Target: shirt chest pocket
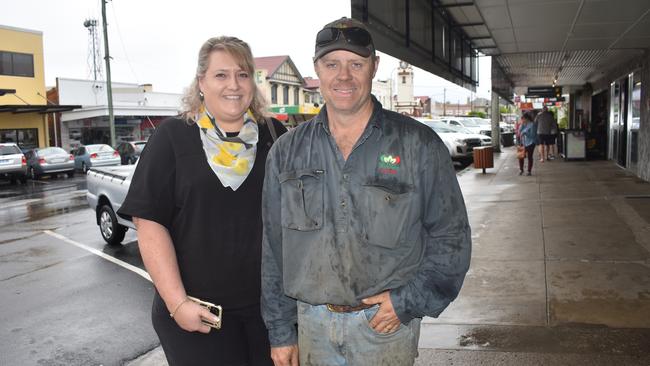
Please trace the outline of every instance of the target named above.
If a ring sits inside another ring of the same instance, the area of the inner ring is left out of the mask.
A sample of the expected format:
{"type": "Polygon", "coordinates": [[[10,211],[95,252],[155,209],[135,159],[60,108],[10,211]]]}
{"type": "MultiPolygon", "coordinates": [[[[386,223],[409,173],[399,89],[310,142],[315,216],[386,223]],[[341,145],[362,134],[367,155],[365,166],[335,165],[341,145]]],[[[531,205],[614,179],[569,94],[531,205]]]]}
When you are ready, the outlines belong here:
{"type": "Polygon", "coordinates": [[[388,248],[394,248],[404,241],[408,227],[410,212],[413,202],[414,193],[412,188],[405,187],[401,188],[378,185],[366,184],[361,187],[359,207],[363,238],[370,244],[388,248]]]}
{"type": "Polygon", "coordinates": [[[278,174],[282,192],[281,197],[281,223],[284,228],[301,231],[311,231],[320,229],[323,224],[323,215],[324,205],[323,194],[324,189],[323,180],[324,170],[318,169],[303,169],[301,170],[289,171],[278,174]]]}

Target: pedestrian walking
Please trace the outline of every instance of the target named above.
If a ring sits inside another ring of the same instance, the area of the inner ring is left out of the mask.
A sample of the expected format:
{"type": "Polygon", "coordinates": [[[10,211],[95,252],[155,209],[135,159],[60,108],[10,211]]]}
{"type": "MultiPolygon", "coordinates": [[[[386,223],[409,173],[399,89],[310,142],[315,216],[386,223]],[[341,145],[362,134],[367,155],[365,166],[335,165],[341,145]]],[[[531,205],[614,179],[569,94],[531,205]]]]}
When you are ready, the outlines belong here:
{"type": "Polygon", "coordinates": [[[535,125],[529,113],[523,113],[520,119],[519,137],[521,137],[520,146],[524,147],[525,155],[518,157],[520,170],[519,175],[523,175],[524,171],[524,160],[527,156],[528,164],[527,175],[532,175],[533,161],[533,156],[536,144],[536,137],[537,137],[535,125]]]}
{"type": "Polygon", "coordinates": [[[285,134],[269,152],[263,199],[264,233],[262,271],[262,313],[269,331],[273,359],[276,366],[293,365],[412,365],[417,354],[421,317],[437,317],[457,296],[469,266],[471,246],[470,230],[463,199],[446,146],[431,129],[409,117],[385,110],[371,93],[372,80],[379,64],[371,36],[363,23],[352,19],[342,18],[325,26],[316,36],[314,63],[325,105],[316,117],[285,134]]]}
{"type": "Polygon", "coordinates": [[[535,121],[537,125],[537,130],[538,142],[540,146],[540,162],[544,162],[548,157],[550,145],[552,145],[553,137],[552,133],[552,129],[555,118],[553,114],[548,110],[547,106],[544,106],[542,111],[535,117],[535,121]]]}
{"type": "Polygon", "coordinates": [[[138,243],[145,266],[155,285],[152,320],[169,365],[272,365],[267,331],[260,314],[260,280],[262,231],[261,197],[266,157],[276,135],[285,131],[280,122],[264,118],[265,105],[254,83],[255,68],[250,48],[245,42],[233,37],[219,37],[207,40],[200,49],[195,77],[184,98],[182,116],[168,119],[159,126],[149,140],[139,160],[128,194],[118,214],[132,217],[138,231],[138,243]]]}

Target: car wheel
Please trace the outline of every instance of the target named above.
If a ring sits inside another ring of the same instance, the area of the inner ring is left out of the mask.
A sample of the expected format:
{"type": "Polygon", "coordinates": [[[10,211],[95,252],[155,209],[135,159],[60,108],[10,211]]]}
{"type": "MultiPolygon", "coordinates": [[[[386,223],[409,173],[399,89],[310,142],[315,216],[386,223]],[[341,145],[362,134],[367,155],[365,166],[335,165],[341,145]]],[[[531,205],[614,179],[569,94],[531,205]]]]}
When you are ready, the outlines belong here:
{"type": "Polygon", "coordinates": [[[84,174],[86,174],[88,171],[88,169],[85,163],[86,162],[82,162],[81,169],[84,174]]]}
{"type": "Polygon", "coordinates": [[[121,243],[125,236],[127,228],[119,224],[118,224],[116,215],[111,206],[107,205],[104,205],[99,208],[99,225],[101,234],[104,240],[110,245],[117,245],[121,243]]]}
{"type": "Polygon", "coordinates": [[[26,184],[27,178],[27,176],[26,175],[22,175],[19,179],[19,180],[22,184],[26,184]]]}
{"type": "Polygon", "coordinates": [[[29,173],[30,179],[34,180],[38,180],[39,179],[39,175],[38,175],[33,167],[30,167],[29,169],[29,173]]]}
{"type": "Polygon", "coordinates": [[[75,174],[74,170],[73,170],[71,171],[70,171],[66,173],[69,178],[73,178],[75,174]]]}

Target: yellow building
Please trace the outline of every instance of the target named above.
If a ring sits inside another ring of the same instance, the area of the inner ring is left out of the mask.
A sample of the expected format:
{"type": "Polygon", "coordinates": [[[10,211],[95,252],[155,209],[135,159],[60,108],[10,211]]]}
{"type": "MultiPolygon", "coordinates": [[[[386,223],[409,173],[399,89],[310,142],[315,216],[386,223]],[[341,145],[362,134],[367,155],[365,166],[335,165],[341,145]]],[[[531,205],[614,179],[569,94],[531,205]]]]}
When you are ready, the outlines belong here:
{"type": "MultiPolygon", "coordinates": [[[[56,111],[61,111],[63,106],[47,105],[44,71],[43,42],[42,32],[0,25],[0,142],[16,142],[23,149],[48,146],[49,137],[46,114],[56,111]]],[[[79,106],[69,106],[62,110],[68,110],[79,106]]]]}

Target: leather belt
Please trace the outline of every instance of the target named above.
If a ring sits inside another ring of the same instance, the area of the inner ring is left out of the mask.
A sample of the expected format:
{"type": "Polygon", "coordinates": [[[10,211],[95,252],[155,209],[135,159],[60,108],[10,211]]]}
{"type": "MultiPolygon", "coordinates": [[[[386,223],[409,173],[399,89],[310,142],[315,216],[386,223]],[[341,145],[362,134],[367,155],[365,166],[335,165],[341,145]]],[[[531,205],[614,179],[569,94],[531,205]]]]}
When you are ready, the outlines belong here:
{"type": "Polygon", "coordinates": [[[339,313],[347,313],[360,311],[366,309],[370,308],[374,305],[368,304],[362,304],[364,303],[355,306],[347,305],[342,305],[326,304],[327,309],[332,312],[339,313]]]}

